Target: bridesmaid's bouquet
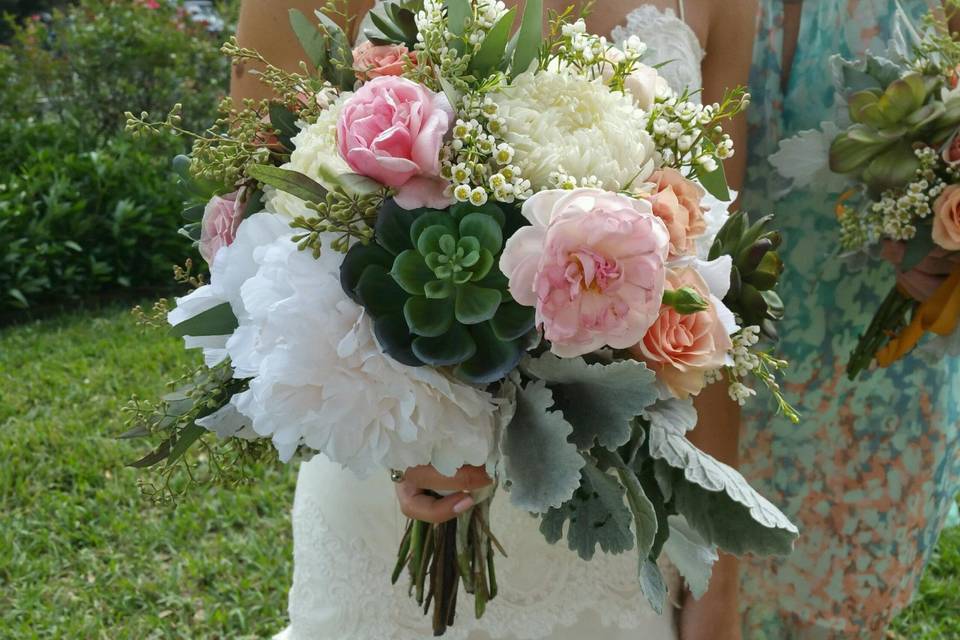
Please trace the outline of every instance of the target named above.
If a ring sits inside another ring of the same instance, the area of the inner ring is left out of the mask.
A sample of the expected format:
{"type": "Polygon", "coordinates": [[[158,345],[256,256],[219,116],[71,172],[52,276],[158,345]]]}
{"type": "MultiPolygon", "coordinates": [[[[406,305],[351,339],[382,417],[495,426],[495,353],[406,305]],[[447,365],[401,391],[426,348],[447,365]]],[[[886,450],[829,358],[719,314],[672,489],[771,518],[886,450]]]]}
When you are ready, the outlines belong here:
{"type": "MultiPolygon", "coordinates": [[[[710,383],[724,381],[740,404],[754,394],[754,381],[770,390],[790,418],[797,420],[774,379],[785,363],[769,353],[784,308],[775,288],[783,267],[770,219],[726,214],[730,197],[721,163],[734,149],[719,124],[746,106],[744,91],[732,90],[720,104],[701,106],[688,93],[676,94],[642,59],[645,45],[633,38],[621,49],[588,32],[573,11],[551,15],[549,32],[542,30],[542,1],[528,0],[523,18],[494,0],[428,0],[384,3],[368,16],[367,41],[351,50],[345,32],[322,11],[313,20],[294,10],[290,19],[308,57],[300,74],[286,73],[232,40],[223,49],[237,61],[258,63],[275,100],[223,106],[222,119],[201,135],[181,130],[176,108],[163,123],[127,115],[135,133],[169,129],[194,138],[193,156],[175,162],[189,197],[184,231],[211,266],[209,284],[180,269],[179,277],[196,285],[166,316],[176,335],[204,353],[205,365],[158,405],[138,404],[131,435],[159,435],[163,442],[135,465],[170,473],[193,445],[201,446],[219,475],[272,447],[284,462],[320,453],[361,475],[428,464],[451,476],[463,465],[484,465],[516,507],[538,517],[547,543],[563,540],[586,561],[596,553],[635,552],[642,591],[659,612],[667,591],[656,562],[666,552],[697,597],[705,591],[718,548],[732,553],[787,554],[798,534],[793,524],[732,469],[696,448],[685,436],[699,422],[693,399],[710,383]],[[226,444],[208,444],[207,432],[215,432],[226,444]]],[[[496,594],[495,550],[509,550],[510,540],[496,541],[487,498],[447,525],[408,524],[393,580],[409,572],[412,592],[440,635],[453,622],[459,586],[474,597],[477,617],[496,594]]]]}
{"type": "Polygon", "coordinates": [[[913,25],[903,12],[898,10],[895,37],[884,54],[867,54],[864,60],[848,61],[836,56],[832,61],[843,110],[836,122],[823,123],[822,130],[806,132],[783,143],[781,151],[771,159],[783,175],[802,183],[820,179],[817,158],[829,159],[829,170],[840,178],[838,191],[844,190],[836,208],[840,246],[845,253],[879,253],[895,264],[901,274],[917,269],[916,276],[937,284],[928,298],[912,290],[909,279],[891,285],[891,289],[851,355],[847,369],[851,380],[874,362],[885,368],[911,352],[927,332],[946,337],[954,335],[960,318],[960,100],[960,43],[954,42],[942,15],[930,14],[919,27],[913,25]]]}

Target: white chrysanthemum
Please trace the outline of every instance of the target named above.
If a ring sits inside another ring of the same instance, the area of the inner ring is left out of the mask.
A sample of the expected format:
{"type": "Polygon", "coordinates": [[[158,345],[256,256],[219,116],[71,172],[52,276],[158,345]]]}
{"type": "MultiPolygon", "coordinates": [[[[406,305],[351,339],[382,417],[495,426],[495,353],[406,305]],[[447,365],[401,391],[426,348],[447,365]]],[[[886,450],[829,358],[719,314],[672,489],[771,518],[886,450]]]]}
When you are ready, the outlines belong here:
{"type": "Polygon", "coordinates": [[[558,170],[579,180],[596,176],[606,190],[617,191],[632,183],[642,182],[653,170],[654,143],[646,131],[647,115],[634,105],[631,97],[619,92],[613,92],[600,81],[591,81],[571,73],[542,71],[520,74],[513,85],[493,96],[507,127],[506,140],[515,150],[515,163],[521,167],[523,176],[531,182],[535,191],[551,188],[550,175],[558,170]]]}
{"type": "MultiPolygon", "coordinates": [[[[281,167],[300,172],[316,180],[328,188],[332,186],[324,175],[338,175],[351,172],[349,167],[339,154],[337,143],[337,122],[345,102],[353,93],[342,93],[339,99],[322,112],[315,123],[305,126],[301,123],[302,129],[292,140],[295,147],[288,162],[281,167]]],[[[271,187],[265,187],[267,210],[292,218],[313,215],[302,200],[288,193],[277,190],[271,187]]]]}
{"type": "Polygon", "coordinates": [[[283,460],[289,459],[302,444],[361,474],[385,467],[402,468],[429,463],[451,476],[462,464],[486,464],[494,443],[494,420],[497,407],[489,394],[451,379],[430,367],[415,368],[402,365],[382,353],[374,337],[369,316],[343,293],[338,277],[342,254],[327,250],[317,260],[308,252],[300,252],[287,234],[256,251],[257,272],[241,286],[243,313],[239,319],[239,327],[226,345],[238,378],[251,378],[248,391],[234,397],[233,403],[261,437],[271,437],[283,460]]]}

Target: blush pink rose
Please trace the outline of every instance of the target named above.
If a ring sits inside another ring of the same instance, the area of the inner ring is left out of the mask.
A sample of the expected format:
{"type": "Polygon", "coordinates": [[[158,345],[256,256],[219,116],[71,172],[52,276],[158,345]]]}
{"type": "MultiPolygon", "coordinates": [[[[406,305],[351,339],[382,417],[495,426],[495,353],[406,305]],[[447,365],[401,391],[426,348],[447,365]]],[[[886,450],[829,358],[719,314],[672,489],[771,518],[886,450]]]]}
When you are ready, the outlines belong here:
{"type": "Polygon", "coordinates": [[[383,76],[401,76],[404,70],[405,60],[416,62],[416,52],[410,52],[406,46],[401,44],[377,45],[367,41],[356,47],[353,51],[354,70],[359,81],[364,81],[383,76]]]}
{"type": "Polygon", "coordinates": [[[403,208],[432,207],[450,205],[450,197],[443,194],[448,184],[440,178],[440,151],[454,114],[445,95],[436,93],[421,85],[401,77],[383,76],[366,83],[345,103],[338,121],[338,143],[341,156],[354,171],[397,190],[397,201],[403,208]]]}
{"type": "Polygon", "coordinates": [[[659,314],[663,293],[669,236],[664,225],[652,212],[650,202],[600,190],[583,188],[571,191],[553,190],[539,192],[524,203],[522,213],[533,224],[518,231],[507,241],[499,266],[509,280],[510,293],[519,304],[536,308],[537,325],[541,326],[553,352],[560,357],[574,357],[590,353],[602,347],[628,348],[640,341],[659,314]]]}
{"type": "Polygon", "coordinates": [[[703,210],[700,204],[706,192],[697,184],[685,178],[675,169],[665,168],[654,173],[648,180],[656,185],[656,193],[651,200],[654,214],[664,222],[670,235],[670,259],[694,253],[696,248],[695,240],[706,231],[706,223],[703,210]]]}
{"type": "Polygon", "coordinates": [[[243,208],[237,192],[221,196],[214,196],[208,203],[205,208],[201,224],[201,237],[199,243],[199,250],[203,258],[211,265],[220,248],[231,245],[234,240],[236,231],[243,219],[243,208]]]}
{"type": "MultiPolygon", "coordinates": [[[[646,363],[678,398],[683,399],[699,393],[705,385],[706,374],[724,365],[728,351],[733,347],[727,328],[721,320],[714,302],[708,310],[685,315],[679,313],[671,307],[663,306],[658,317],[641,341],[631,350],[634,356],[646,363]]],[[[689,287],[695,290],[706,300],[711,300],[709,287],[697,271],[689,266],[668,271],[666,279],[668,287],[674,290],[689,287]]]]}
{"type": "Polygon", "coordinates": [[[960,250],[960,185],[949,185],[934,202],[933,211],[934,215],[932,236],[935,243],[944,249],[955,251],[960,250]]]}

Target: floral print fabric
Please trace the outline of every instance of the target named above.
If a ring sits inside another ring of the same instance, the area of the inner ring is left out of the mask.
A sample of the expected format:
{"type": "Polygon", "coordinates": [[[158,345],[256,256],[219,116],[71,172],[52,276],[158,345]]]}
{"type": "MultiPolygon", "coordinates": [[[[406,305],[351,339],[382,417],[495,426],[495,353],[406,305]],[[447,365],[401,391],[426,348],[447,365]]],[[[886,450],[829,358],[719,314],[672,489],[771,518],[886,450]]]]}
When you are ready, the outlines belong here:
{"type": "MultiPolygon", "coordinates": [[[[830,55],[858,58],[868,49],[882,51],[892,29],[896,0],[806,0],[797,51],[787,87],[781,88],[783,0],[762,0],[751,82],[751,158],[743,206],[755,213],[775,212],[786,241],[782,253],[788,268],[780,285],[787,309],[779,352],[792,363],[783,386],[803,417],[796,427],[758,401],[745,417],[742,439],[742,469],[752,484],[786,512],[802,530],[794,555],[776,560],[747,559],[743,563],[744,636],[753,639],[880,637],[890,620],[911,598],[955,494],[960,473],[960,360],[953,358],[928,361],[915,354],[885,370],[869,371],[852,383],[844,373],[848,354],[892,283],[892,271],[879,263],[865,262],[859,267],[837,256],[837,227],[833,215],[837,194],[814,188],[789,192],[767,160],[780,141],[835,117],[830,55]]],[[[929,9],[923,0],[902,0],[902,5],[916,19],[929,9]]]]}

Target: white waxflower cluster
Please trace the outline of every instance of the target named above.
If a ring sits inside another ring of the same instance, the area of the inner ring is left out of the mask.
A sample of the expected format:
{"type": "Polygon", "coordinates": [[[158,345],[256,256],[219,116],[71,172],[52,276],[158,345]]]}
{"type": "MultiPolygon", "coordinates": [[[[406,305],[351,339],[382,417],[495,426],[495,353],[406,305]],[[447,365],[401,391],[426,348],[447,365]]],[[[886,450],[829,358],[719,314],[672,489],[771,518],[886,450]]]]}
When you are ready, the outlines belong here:
{"type": "Polygon", "coordinates": [[[488,96],[472,93],[464,96],[458,118],[452,130],[452,139],[442,150],[441,176],[450,182],[451,195],[459,202],[470,202],[478,207],[485,204],[490,197],[499,202],[510,203],[530,197],[533,193],[530,181],[524,178],[520,169],[514,162],[516,151],[503,137],[507,129],[506,121],[499,114],[499,106],[488,96]]]}
{"type": "Polygon", "coordinates": [[[939,164],[939,157],[935,149],[926,147],[914,151],[921,165],[917,172],[916,179],[901,190],[887,191],[882,194],[881,199],[871,206],[871,212],[884,235],[895,240],[909,240],[915,237],[917,230],[916,221],[931,216],[933,203],[946,187],[946,182],[938,176],[936,170],[939,164]]]}
{"type": "Polygon", "coordinates": [[[678,169],[700,167],[708,173],[718,169],[718,161],[734,157],[734,144],[729,134],[724,133],[722,127],[713,125],[721,108],[721,104],[702,105],[692,101],[688,95],[671,95],[658,99],[651,114],[649,128],[658,149],[658,164],[678,169]]]}
{"type": "Polygon", "coordinates": [[[604,37],[589,33],[583,18],[571,23],[565,23],[561,28],[561,38],[553,52],[554,56],[548,66],[551,70],[572,70],[590,79],[602,78],[613,89],[623,91],[625,80],[641,66],[640,61],[647,51],[647,45],[636,35],[630,36],[623,44],[622,48],[617,48],[604,37]]]}
{"type": "Polygon", "coordinates": [[[589,188],[602,189],[603,181],[595,175],[578,178],[565,172],[562,166],[556,171],[551,173],[549,177],[550,183],[554,189],[571,190],[579,188],[589,188]]]}

